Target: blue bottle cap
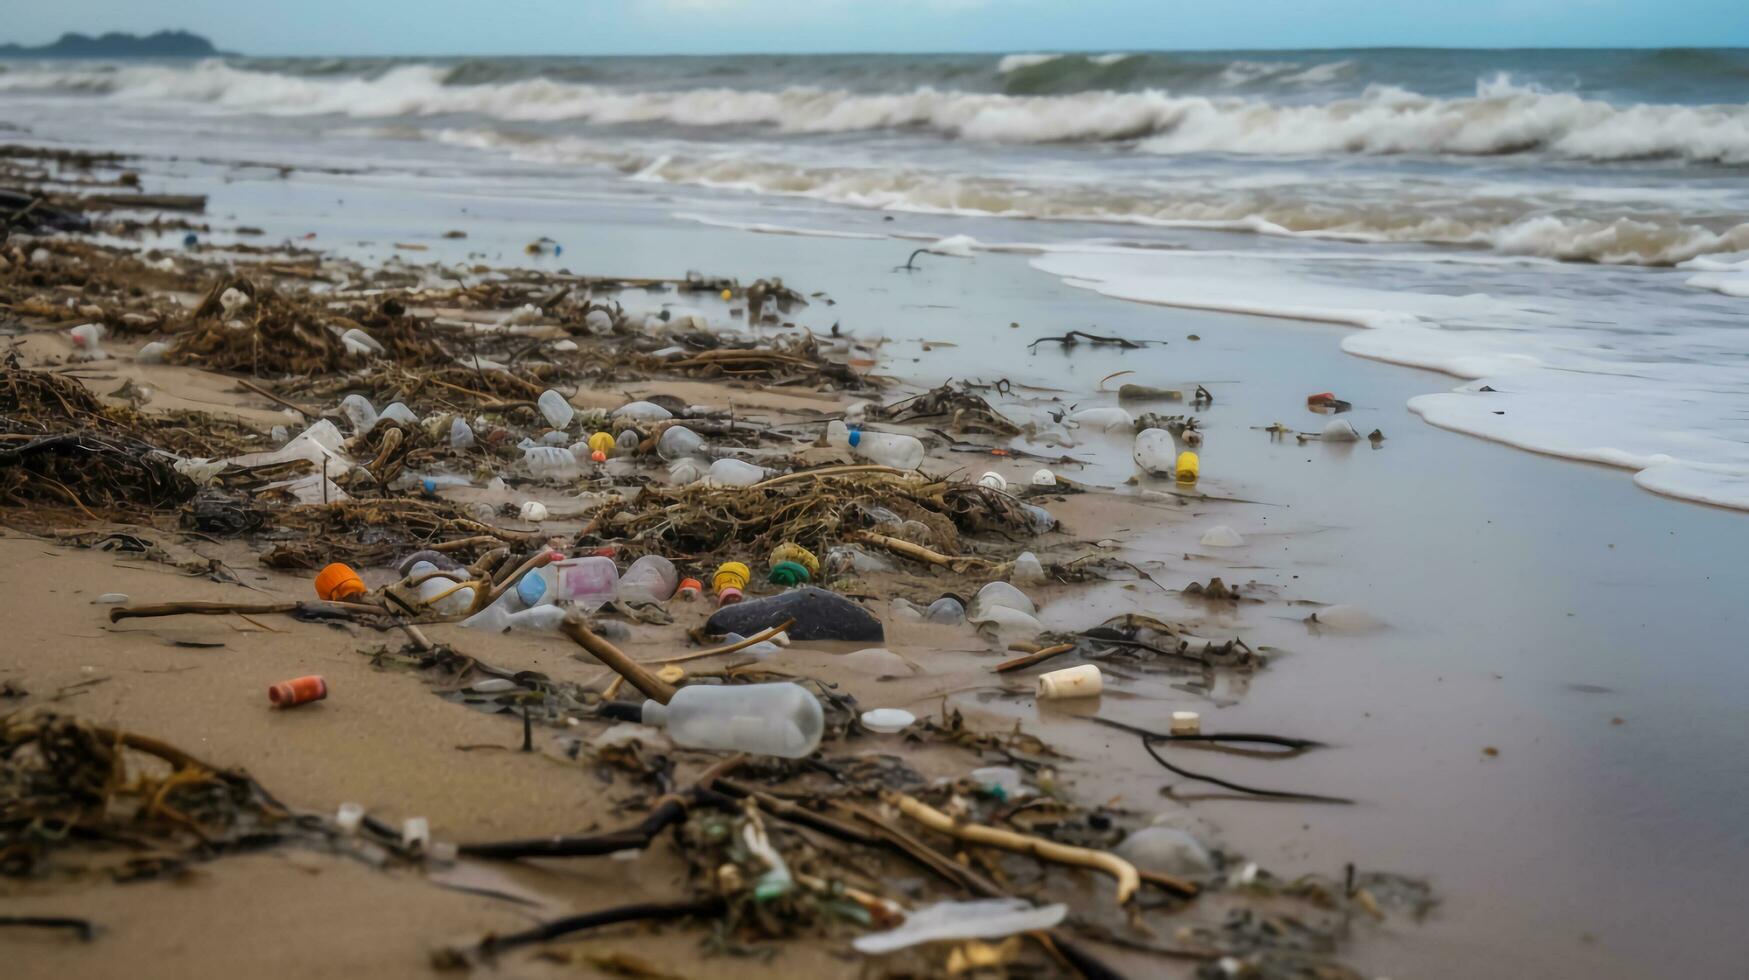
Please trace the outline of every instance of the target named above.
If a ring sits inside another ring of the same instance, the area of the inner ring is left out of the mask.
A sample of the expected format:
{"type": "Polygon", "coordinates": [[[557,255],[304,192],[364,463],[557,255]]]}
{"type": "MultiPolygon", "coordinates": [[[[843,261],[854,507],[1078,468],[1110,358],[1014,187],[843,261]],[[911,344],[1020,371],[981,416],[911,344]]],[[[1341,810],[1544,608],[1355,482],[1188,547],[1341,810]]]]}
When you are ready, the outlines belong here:
{"type": "Polygon", "coordinates": [[[848,442],[850,446],[854,447],[859,444],[862,436],[860,429],[854,428],[850,428],[848,435],[848,442]]]}
{"type": "Polygon", "coordinates": [[[544,595],[547,587],[543,577],[535,570],[524,574],[518,582],[516,587],[518,596],[526,607],[532,607],[538,603],[544,595]]]}

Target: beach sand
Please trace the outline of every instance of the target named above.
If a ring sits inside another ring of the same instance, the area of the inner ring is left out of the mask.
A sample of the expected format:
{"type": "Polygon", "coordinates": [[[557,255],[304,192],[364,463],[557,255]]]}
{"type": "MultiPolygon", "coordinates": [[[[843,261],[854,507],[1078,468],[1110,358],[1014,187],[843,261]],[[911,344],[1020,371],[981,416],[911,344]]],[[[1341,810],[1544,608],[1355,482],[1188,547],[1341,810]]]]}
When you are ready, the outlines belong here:
{"type": "MultiPolygon", "coordinates": [[[[1341,354],[1342,328],[1127,304],[1066,286],[1011,255],[925,259],[923,272],[890,272],[907,250],[891,241],[821,240],[662,224],[614,207],[421,195],[416,189],[332,184],[320,175],[227,185],[187,172],[179,180],[215,194],[209,211],[267,229],[269,241],[310,231],[342,252],[380,258],[395,240],[430,244],[421,261],[475,252],[510,265],[522,242],[543,233],[567,243],[562,265],[591,274],[672,276],[690,268],[747,279],[772,274],[837,302],[810,308],[803,322],[886,339],[879,371],[898,380],[886,401],[954,377],[1016,384],[992,404],[1020,421],[1063,407],[1116,404],[1100,379],[1210,389],[1201,492],[1258,503],[1188,502],[1133,487],[1128,435],[1081,434],[1064,452],[1093,462],[1062,473],[1104,490],[1047,504],[1075,541],[1107,541],[1170,590],[1217,575],[1261,602],[1217,604],[1136,582],[1037,589],[1045,626],[1070,631],[1134,610],[1238,636],[1272,654],[1269,669],[1203,697],[1154,677],[1118,678],[1094,707],[1053,708],[990,673],[991,650],[972,632],[889,621],[888,647],[921,670],[897,681],[857,675],[833,664],[837,649],[786,652],[783,662],[845,684],[862,702],[932,714],[950,704],[981,725],[1021,725],[1072,757],[1059,767],[1073,797],[1179,821],[1284,879],[1312,871],[1340,878],[1344,864],[1430,877],[1441,904],[1427,921],[1358,922],[1341,958],[1366,974],[1416,977],[1722,975],[1736,962],[1734,881],[1749,868],[1739,816],[1749,795],[1734,743],[1741,738],[1741,563],[1749,538],[1743,515],[1650,496],[1615,471],[1528,454],[1425,426],[1402,405],[1444,379],[1341,354]],[[1287,764],[1219,759],[1226,778],[1356,798],[1354,807],[1256,801],[1173,779],[1130,738],[1086,722],[1089,712],[1159,730],[1173,709],[1201,710],[1208,730],[1277,732],[1332,744],[1287,764]],[[1321,429],[1304,396],[1327,389],[1354,403],[1354,426],[1386,434],[1380,448],[1272,440],[1263,426],[1321,429]],[[1140,350],[1026,345],[1069,329],[1167,342],[1140,350]],[[1303,622],[1326,602],[1360,606],[1382,626],[1351,634],[1303,622]],[[1247,544],[1221,551],[1197,542],[1216,523],[1237,528],[1247,544]],[[470,238],[444,245],[440,231],[465,222],[470,238]]],[[[520,725],[433,697],[421,676],[371,665],[382,635],[273,618],[188,617],[107,624],[94,595],[119,590],[139,601],[263,598],[256,592],[11,532],[0,540],[0,617],[9,631],[0,677],[87,719],[160,736],[222,766],[242,767],[284,800],[320,813],[354,800],[390,820],[426,815],[438,839],[471,840],[585,831],[635,822],[620,794],[553,748],[519,754],[520,725]],[[313,671],[329,678],[329,700],[295,712],[268,710],[267,684],[313,671]]],[[[433,887],[415,871],[376,872],[339,858],[288,850],[213,861],[172,883],[0,882],[10,914],[80,914],[103,925],[96,944],[11,930],[0,946],[29,975],[115,975],[128,969],[191,975],[426,974],[428,951],[470,935],[528,925],[540,914],[681,895],[683,867],[660,845],[641,860],[590,859],[493,872],[522,903],[433,887]]],[[[779,959],[701,958],[700,930],[667,929],[658,943],[627,929],[576,947],[633,952],[679,975],[858,974],[865,968],[843,941],[786,944],[779,959]]],[[[430,628],[433,636],[492,663],[578,681],[602,674],[561,637],[430,628]]],[[[266,401],[185,369],[152,368],[150,408],[194,403],[284,423],[266,401]]],[[[306,598],[307,579],[259,570],[240,547],[190,543],[268,595],[306,598]]],[[[1037,464],[937,453],[928,468],[1025,480],[1037,464]]],[[[823,414],[835,406],[767,392],[735,393],[748,412],[823,414]]],[[[1100,948],[1131,975],[1189,975],[1193,965],[1100,948]]],[[[26,365],[50,363],[70,350],[62,337],[39,329],[17,343],[26,365]]],[[[669,651],[702,610],[624,645],[638,657],[669,651]]],[[[911,761],[934,776],[989,764],[936,748],[911,761]]],[[[133,375],[125,361],[80,368],[100,392],[133,375]]],[[[623,390],[720,397],[724,391],[647,381],[623,390]]],[[[525,955],[512,961],[515,976],[576,970],[525,955]]],[[[1155,931],[1220,917],[1194,905],[1155,931]]],[[[619,388],[577,399],[614,405],[619,388]]]]}

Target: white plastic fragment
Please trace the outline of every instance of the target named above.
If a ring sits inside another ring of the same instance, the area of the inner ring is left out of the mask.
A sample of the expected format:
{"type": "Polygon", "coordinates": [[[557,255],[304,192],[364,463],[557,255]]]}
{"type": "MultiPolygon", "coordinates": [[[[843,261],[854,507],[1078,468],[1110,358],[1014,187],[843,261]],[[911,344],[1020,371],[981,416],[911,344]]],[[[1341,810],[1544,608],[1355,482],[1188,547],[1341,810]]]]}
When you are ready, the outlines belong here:
{"type": "Polygon", "coordinates": [[[1244,539],[1240,534],[1230,527],[1223,525],[1218,525],[1207,530],[1200,538],[1201,545],[1208,547],[1238,547],[1244,545],[1244,539]]]}
{"type": "Polygon", "coordinates": [[[901,731],[915,722],[916,718],[911,712],[901,709],[881,708],[867,711],[861,715],[862,725],[870,731],[882,734],[892,734],[901,731]]]}
{"type": "Polygon", "coordinates": [[[852,945],[859,952],[874,955],[883,954],[927,942],[962,939],[995,939],[1019,933],[1051,928],[1061,923],[1068,911],[1063,903],[1034,907],[1020,898],[998,898],[969,901],[945,901],[911,912],[900,927],[883,932],[866,934],[854,940],[852,945]]]}

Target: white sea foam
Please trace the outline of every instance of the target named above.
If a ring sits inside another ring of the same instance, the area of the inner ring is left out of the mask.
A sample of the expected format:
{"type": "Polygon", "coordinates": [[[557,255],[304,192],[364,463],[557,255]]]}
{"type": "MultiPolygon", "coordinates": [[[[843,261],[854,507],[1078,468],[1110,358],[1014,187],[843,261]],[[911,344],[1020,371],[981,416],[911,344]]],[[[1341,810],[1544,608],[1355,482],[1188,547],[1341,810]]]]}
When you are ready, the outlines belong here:
{"type": "Polygon", "coordinates": [[[1369,327],[1341,338],[1342,349],[1356,355],[1444,372],[1470,381],[1454,390],[1414,397],[1407,406],[1431,424],[1538,452],[1632,469],[1638,484],[1658,493],[1749,510],[1749,373],[1737,327],[1726,318],[1713,325],[1658,320],[1658,294],[1617,311],[1602,310],[1571,294],[1597,288],[1595,269],[1584,284],[1541,280],[1548,294],[1498,295],[1389,290],[1310,277],[1292,266],[1253,257],[1220,258],[1154,250],[1124,253],[1065,250],[1033,260],[1034,267],[1105,295],[1142,302],[1369,327]]]}
{"type": "MultiPolygon", "coordinates": [[[[1537,151],[1566,159],[1608,161],[1660,157],[1749,166],[1749,105],[1621,105],[1513,85],[1506,77],[1482,83],[1471,98],[1434,98],[1388,86],[1373,86],[1358,97],[1311,104],[1280,104],[1254,98],[1177,95],[1161,90],[1022,96],[918,88],[907,92],[868,93],[803,86],[766,90],[704,88],[669,91],[631,90],[538,78],[474,85],[445,85],[448,69],[436,65],[406,64],[373,77],[304,76],[238,68],[213,59],[190,66],[151,65],[97,70],[19,71],[0,75],[0,91],[38,88],[106,93],[117,100],[198,103],[228,110],[275,114],[334,114],[365,118],[469,113],[509,121],[581,120],[604,124],[659,122],[682,126],[761,125],[796,134],[920,128],[953,138],[1014,143],[1139,140],[1138,149],[1152,153],[1493,155],[1537,151]]],[[[1223,69],[1233,87],[1281,74],[1305,81],[1310,71],[1295,63],[1238,61],[1223,69]]],[[[1011,55],[1002,60],[1014,70],[1062,55],[1011,55]]]]}
{"type": "Polygon", "coordinates": [[[573,137],[546,139],[492,130],[440,130],[439,140],[548,164],[582,164],[615,168],[645,182],[661,182],[812,199],[871,208],[931,214],[981,215],[1247,232],[1272,236],[1370,243],[1393,242],[1479,246],[1510,255],[1621,264],[1672,264],[1710,253],[1749,249],[1749,222],[1720,229],[1685,222],[1675,213],[1656,214],[1662,200],[1635,202],[1640,219],[1538,214],[1587,207],[1587,201],[1525,187],[1516,197],[1476,191],[1441,185],[1422,191],[1386,186],[1375,195],[1332,200],[1328,186],[1272,180],[1262,187],[1233,187],[1231,182],[1164,182],[1140,188],[1120,184],[1032,180],[891,167],[817,166],[758,157],[740,148],[717,156],[646,155],[622,146],[573,137]]]}

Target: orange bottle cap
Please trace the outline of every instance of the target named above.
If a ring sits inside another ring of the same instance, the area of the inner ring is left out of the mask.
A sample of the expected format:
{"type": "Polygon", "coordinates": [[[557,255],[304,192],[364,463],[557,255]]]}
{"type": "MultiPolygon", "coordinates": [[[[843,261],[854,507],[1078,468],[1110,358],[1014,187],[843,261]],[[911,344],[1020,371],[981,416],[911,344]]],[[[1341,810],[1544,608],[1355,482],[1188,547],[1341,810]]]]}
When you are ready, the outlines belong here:
{"type": "Polygon", "coordinates": [[[331,601],[343,601],[353,596],[366,593],[368,589],[355,571],[343,563],[331,563],[322,569],[315,578],[314,583],[316,592],[321,599],[331,601]]]}

